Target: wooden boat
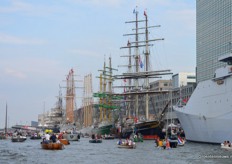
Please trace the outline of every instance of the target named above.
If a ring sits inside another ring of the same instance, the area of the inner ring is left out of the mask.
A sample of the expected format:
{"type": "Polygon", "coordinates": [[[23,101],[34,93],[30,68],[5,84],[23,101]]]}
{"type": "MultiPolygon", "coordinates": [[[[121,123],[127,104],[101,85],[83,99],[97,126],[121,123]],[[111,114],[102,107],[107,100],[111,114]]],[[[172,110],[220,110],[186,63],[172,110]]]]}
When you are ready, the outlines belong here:
{"type": "Polygon", "coordinates": [[[14,142],[24,142],[27,138],[24,136],[12,136],[11,141],[14,142]]]}
{"type": "Polygon", "coordinates": [[[89,143],[102,143],[102,140],[100,139],[93,139],[89,140],[89,143]]]}
{"type": "Polygon", "coordinates": [[[130,145],[124,144],[120,144],[122,145],[118,145],[118,148],[131,149],[135,149],[136,147],[136,145],[134,144],[130,145]]]}
{"type": "Polygon", "coordinates": [[[65,139],[59,139],[60,143],[61,143],[65,145],[69,145],[70,144],[69,140],[65,139]]]}
{"type": "Polygon", "coordinates": [[[222,149],[229,151],[232,151],[232,147],[227,145],[224,145],[222,142],[221,146],[221,150],[222,149]]]}
{"type": "Polygon", "coordinates": [[[60,143],[45,143],[41,142],[41,147],[42,149],[51,150],[60,150],[64,149],[64,144],[60,143]]]}

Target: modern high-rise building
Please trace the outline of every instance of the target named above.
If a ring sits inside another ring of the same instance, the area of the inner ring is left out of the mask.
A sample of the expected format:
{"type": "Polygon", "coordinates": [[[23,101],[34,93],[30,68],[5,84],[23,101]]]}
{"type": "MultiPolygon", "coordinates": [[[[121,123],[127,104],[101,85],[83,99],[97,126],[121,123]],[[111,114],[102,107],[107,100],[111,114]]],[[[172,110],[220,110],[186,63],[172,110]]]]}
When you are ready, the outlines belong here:
{"type": "Polygon", "coordinates": [[[196,67],[197,82],[203,81],[209,79],[211,79],[214,75],[215,70],[220,67],[226,64],[218,62],[218,57],[227,53],[231,52],[232,48],[232,0],[196,0],[196,16],[197,20],[196,25],[196,32],[197,60],[196,62],[197,68],[196,67]]]}

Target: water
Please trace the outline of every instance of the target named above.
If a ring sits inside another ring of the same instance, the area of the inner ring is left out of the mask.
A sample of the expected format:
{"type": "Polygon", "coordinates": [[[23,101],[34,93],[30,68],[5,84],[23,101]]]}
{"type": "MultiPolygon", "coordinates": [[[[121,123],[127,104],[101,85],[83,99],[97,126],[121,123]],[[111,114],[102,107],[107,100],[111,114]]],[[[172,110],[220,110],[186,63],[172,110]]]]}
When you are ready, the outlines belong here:
{"type": "Polygon", "coordinates": [[[12,143],[11,140],[0,140],[0,164],[30,164],[64,164],[68,163],[97,164],[121,164],[125,163],[127,164],[134,163],[132,164],[151,163],[162,163],[166,164],[173,163],[171,164],[179,163],[177,164],[196,163],[231,163],[232,157],[232,152],[221,150],[219,145],[204,144],[188,142],[182,147],[175,148],[170,150],[166,150],[160,149],[154,147],[154,141],[145,141],[142,143],[137,143],[136,149],[119,149],[116,144],[117,140],[103,140],[103,142],[99,144],[89,143],[87,138],[82,138],[77,142],[71,142],[71,144],[66,146],[64,150],[58,150],[54,151],[41,149],[40,140],[31,140],[28,138],[25,142],[21,143],[12,143]]]}

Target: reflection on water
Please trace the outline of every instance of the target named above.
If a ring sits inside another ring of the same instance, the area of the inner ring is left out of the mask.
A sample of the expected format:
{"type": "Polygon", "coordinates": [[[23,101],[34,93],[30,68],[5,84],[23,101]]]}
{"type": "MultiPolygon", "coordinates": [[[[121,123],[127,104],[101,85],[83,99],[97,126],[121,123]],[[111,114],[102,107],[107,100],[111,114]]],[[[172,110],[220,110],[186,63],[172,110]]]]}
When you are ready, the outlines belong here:
{"type": "Polygon", "coordinates": [[[65,150],[58,150],[54,151],[41,149],[40,144],[40,140],[31,140],[28,138],[25,142],[21,143],[13,143],[9,140],[0,140],[0,163],[3,164],[33,163],[44,164],[58,164],[75,163],[90,164],[94,163],[96,164],[100,163],[102,164],[109,163],[114,164],[131,163],[135,164],[140,163],[179,163],[177,164],[186,163],[231,163],[232,157],[232,152],[221,150],[219,145],[203,144],[187,142],[184,147],[179,147],[175,149],[167,150],[159,149],[154,147],[154,141],[145,141],[142,143],[137,143],[137,149],[119,149],[116,144],[117,140],[103,140],[103,142],[99,144],[89,143],[87,138],[81,138],[80,141],[74,141],[69,145],[65,146],[65,150]]]}

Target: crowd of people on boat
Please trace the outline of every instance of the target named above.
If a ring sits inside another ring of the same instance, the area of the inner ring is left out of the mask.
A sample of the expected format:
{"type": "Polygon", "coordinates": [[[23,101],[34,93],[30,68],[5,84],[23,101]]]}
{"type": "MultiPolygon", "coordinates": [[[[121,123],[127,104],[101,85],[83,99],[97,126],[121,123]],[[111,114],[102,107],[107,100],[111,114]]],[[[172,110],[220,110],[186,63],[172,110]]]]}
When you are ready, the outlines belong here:
{"type": "Polygon", "coordinates": [[[134,143],[131,139],[128,138],[124,141],[122,141],[121,137],[117,143],[118,145],[122,145],[129,146],[135,145],[135,141],[134,143]]]}
{"type": "Polygon", "coordinates": [[[231,147],[231,142],[229,141],[224,141],[223,144],[224,146],[231,147]]]}
{"type": "Polygon", "coordinates": [[[162,140],[161,141],[158,137],[156,140],[155,138],[155,147],[166,149],[170,149],[170,143],[168,139],[167,138],[162,140]]]}
{"type": "Polygon", "coordinates": [[[59,143],[60,142],[56,135],[53,133],[51,135],[47,132],[43,138],[42,144],[43,143],[48,143],[46,144],[51,143],[59,143]]]}

